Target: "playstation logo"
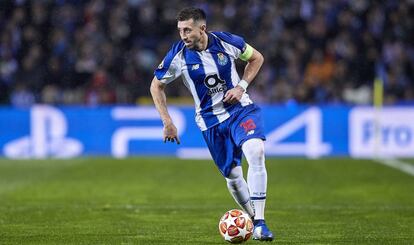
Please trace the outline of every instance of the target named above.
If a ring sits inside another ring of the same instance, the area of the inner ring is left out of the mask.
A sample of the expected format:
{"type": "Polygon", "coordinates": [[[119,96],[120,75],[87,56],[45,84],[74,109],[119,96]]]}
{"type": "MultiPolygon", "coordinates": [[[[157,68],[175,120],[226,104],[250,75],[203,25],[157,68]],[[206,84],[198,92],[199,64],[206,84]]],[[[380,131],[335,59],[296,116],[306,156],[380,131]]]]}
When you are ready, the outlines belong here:
{"type": "Polygon", "coordinates": [[[7,143],[4,147],[4,155],[9,158],[20,159],[26,159],[35,158],[39,159],[46,158],[69,158],[79,156],[83,151],[83,146],[81,142],[75,139],[66,137],[67,132],[68,130],[66,118],[62,112],[56,108],[46,105],[37,105],[32,107],[30,118],[30,135],[19,138],[7,143]]]}

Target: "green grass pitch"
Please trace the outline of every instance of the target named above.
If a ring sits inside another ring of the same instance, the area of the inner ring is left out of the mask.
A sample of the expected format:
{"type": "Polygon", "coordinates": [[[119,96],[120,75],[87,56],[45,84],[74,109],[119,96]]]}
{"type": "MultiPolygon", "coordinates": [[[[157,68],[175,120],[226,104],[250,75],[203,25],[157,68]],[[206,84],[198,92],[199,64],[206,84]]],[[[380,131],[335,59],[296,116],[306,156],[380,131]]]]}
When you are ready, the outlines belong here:
{"type": "MultiPolygon", "coordinates": [[[[121,160],[106,158],[86,158],[71,160],[30,160],[24,161],[0,160],[0,244],[227,244],[218,234],[218,220],[224,212],[237,206],[227,191],[225,182],[211,161],[181,160],[170,158],[132,158],[121,160]]],[[[268,193],[266,217],[268,224],[277,236],[273,243],[284,244],[414,244],[414,177],[370,160],[352,160],[344,158],[331,158],[314,160],[298,159],[275,159],[267,159],[268,179],[268,193]]],[[[250,240],[248,244],[261,243],[250,240]]]]}

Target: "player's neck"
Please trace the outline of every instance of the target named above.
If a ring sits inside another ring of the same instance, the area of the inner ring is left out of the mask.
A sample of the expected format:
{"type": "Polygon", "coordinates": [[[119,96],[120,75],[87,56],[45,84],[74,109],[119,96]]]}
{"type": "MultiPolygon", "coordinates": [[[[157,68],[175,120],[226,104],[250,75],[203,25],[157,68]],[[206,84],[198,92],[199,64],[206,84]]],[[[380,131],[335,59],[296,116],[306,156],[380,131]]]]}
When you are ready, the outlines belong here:
{"type": "Polygon", "coordinates": [[[203,51],[207,49],[208,45],[208,38],[209,40],[208,35],[206,31],[201,37],[199,44],[198,51],[203,51]]]}

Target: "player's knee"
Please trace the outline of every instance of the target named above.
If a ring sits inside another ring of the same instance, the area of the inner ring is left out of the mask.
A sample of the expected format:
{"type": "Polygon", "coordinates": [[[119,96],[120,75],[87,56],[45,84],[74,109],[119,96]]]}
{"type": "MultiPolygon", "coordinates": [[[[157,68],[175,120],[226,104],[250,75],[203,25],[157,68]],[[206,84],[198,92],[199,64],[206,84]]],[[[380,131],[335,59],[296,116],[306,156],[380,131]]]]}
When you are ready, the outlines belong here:
{"type": "Polygon", "coordinates": [[[253,149],[253,157],[255,158],[254,165],[264,165],[264,157],[265,159],[264,147],[259,146],[253,149]]]}
{"type": "Polygon", "coordinates": [[[228,188],[234,190],[238,190],[242,188],[242,180],[240,178],[232,179],[226,178],[228,188]]]}
{"type": "Polygon", "coordinates": [[[259,139],[256,139],[256,143],[253,148],[252,146],[253,154],[256,156],[260,158],[264,158],[265,151],[264,147],[264,143],[263,140],[259,139]]]}
{"type": "Polygon", "coordinates": [[[230,172],[228,177],[225,178],[227,179],[235,179],[242,178],[243,176],[243,172],[241,166],[235,166],[237,167],[233,167],[230,172]]]}
{"type": "Polygon", "coordinates": [[[243,148],[243,152],[247,151],[250,152],[255,155],[264,155],[264,142],[262,139],[256,138],[252,138],[254,139],[250,139],[245,142],[242,147],[243,148]]]}
{"type": "Polygon", "coordinates": [[[234,189],[238,189],[241,188],[243,180],[243,175],[242,168],[239,166],[235,167],[230,171],[230,173],[228,177],[226,177],[226,179],[228,188],[234,189]]]}
{"type": "Polygon", "coordinates": [[[261,166],[264,165],[265,152],[264,143],[262,139],[250,139],[243,144],[243,151],[249,163],[249,165],[257,165],[261,166]]]}

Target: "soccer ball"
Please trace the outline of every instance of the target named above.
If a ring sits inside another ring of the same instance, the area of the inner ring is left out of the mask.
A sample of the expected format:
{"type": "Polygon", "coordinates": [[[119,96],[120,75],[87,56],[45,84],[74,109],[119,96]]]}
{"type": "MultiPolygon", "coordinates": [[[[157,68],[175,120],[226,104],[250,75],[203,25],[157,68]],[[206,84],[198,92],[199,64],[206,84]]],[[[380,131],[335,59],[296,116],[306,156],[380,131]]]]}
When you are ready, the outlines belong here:
{"type": "Polygon", "coordinates": [[[231,243],[241,243],[247,241],[251,237],[253,230],[253,223],[251,219],[247,214],[240,210],[236,209],[233,209],[226,212],[221,218],[219,222],[219,231],[223,238],[227,241],[231,243]]]}

